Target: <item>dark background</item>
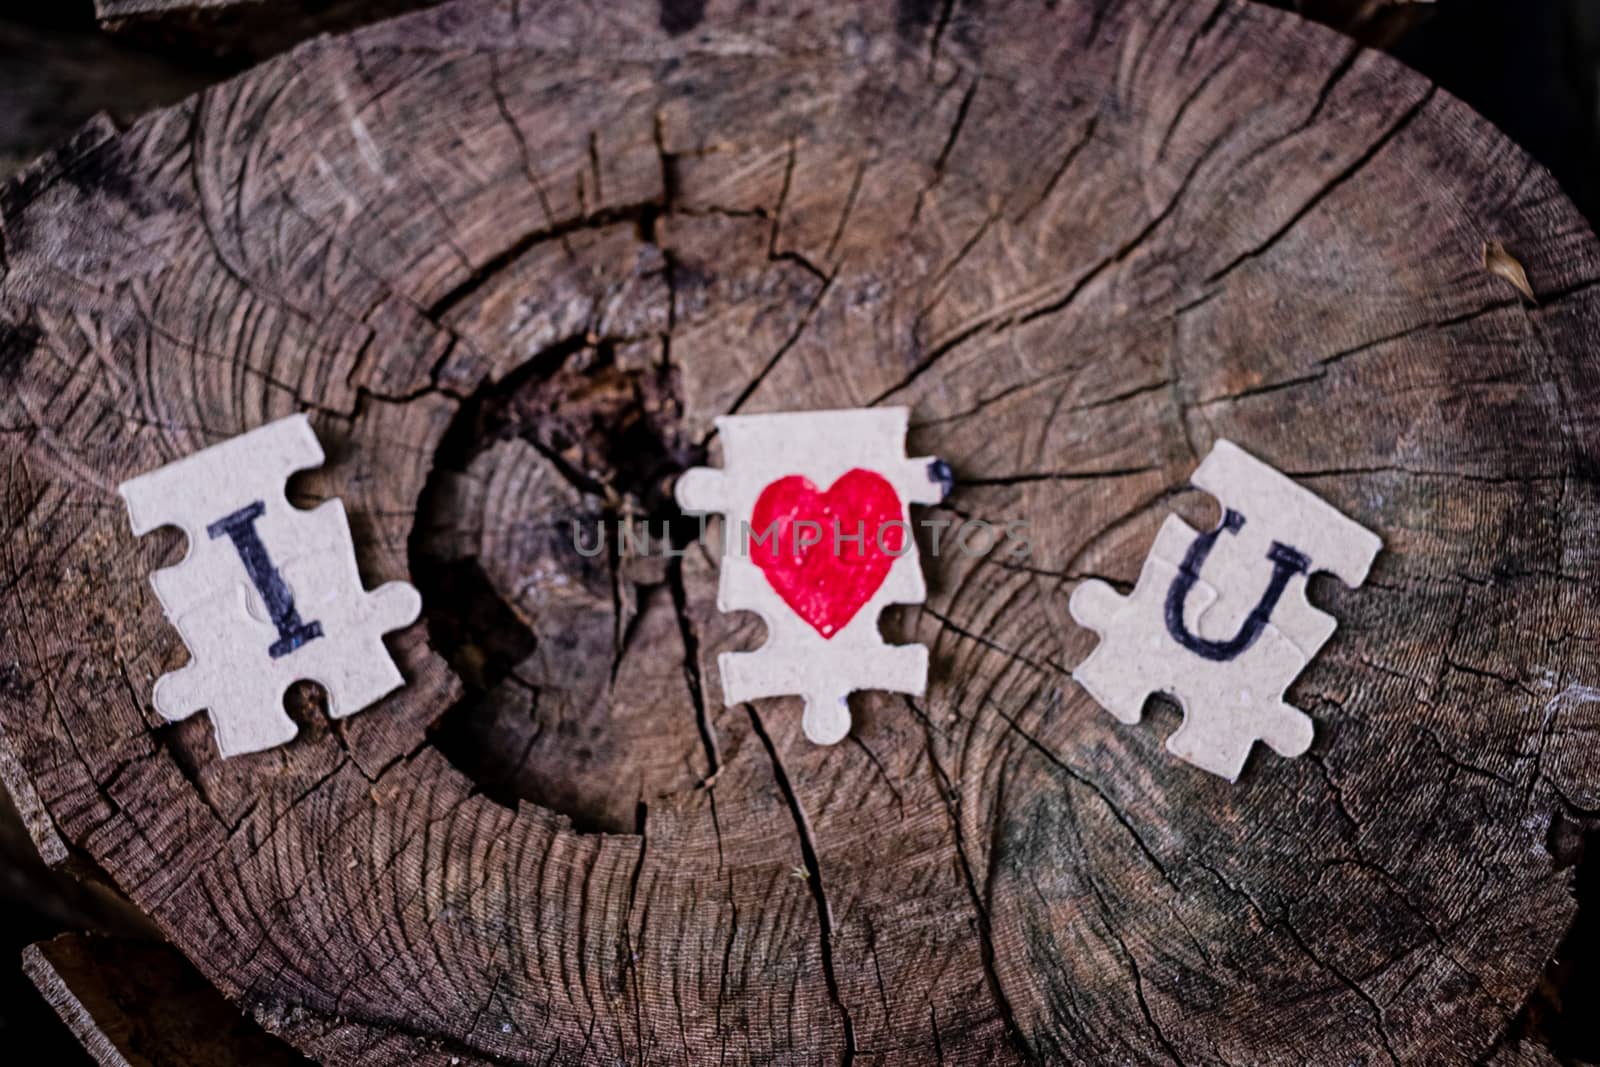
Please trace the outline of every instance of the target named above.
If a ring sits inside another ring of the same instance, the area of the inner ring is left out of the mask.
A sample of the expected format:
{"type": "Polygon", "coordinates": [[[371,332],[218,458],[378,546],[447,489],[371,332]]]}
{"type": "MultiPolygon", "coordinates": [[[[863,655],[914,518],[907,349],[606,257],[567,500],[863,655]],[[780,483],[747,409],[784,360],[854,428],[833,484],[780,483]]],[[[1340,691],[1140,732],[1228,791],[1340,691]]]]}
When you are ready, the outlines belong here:
{"type": "MultiPolygon", "coordinates": [[[[317,32],[335,32],[423,4],[413,0],[271,0],[226,11],[104,29],[95,21],[90,0],[61,0],[49,5],[0,0],[0,180],[103,110],[121,123],[217,82],[317,32]]],[[[1593,224],[1600,215],[1600,0],[1275,0],[1379,44],[1476,108],[1550,169],[1593,224]]],[[[29,983],[16,962],[24,945],[70,930],[99,930],[138,938],[148,933],[103,891],[47,870],[40,864],[13,808],[0,792],[0,1039],[1,1059],[74,1067],[91,1061],[29,983]]],[[[1547,1047],[1564,1064],[1600,1063],[1600,899],[1600,812],[1573,812],[1550,831],[1556,862],[1574,867],[1580,907],[1577,923],[1513,1027],[1513,1035],[1547,1047]]],[[[663,0],[664,21],[676,5],[663,0]]]]}

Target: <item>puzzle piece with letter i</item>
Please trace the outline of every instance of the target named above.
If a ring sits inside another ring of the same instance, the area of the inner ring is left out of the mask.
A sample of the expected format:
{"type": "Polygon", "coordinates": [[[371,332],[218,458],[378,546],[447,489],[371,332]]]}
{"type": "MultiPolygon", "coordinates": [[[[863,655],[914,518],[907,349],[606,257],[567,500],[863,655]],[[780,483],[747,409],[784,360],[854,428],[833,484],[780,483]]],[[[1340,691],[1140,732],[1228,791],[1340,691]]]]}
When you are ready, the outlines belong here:
{"type": "Polygon", "coordinates": [[[1167,748],[1181,759],[1235,782],[1255,741],[1260,740],[1286,758],[1304,754],[1314,737],[1311,717],[1283,700],[1284,692],[1333,634],[1337,620],[1311,605],[1305,594],[1309,574],[1327,570],[1351,588],[1361,586],[1381,546],[1380,538],[1271,467],[1227,441],[1218,441],[1190,480],[1221,503],[1224,517],[1218,529],[1201,535],[1176,515],[1165,519],[1131,596],[1122,597],[1103,581],[1085,581],[1074,590],[1068,608],[1078,623],[1101,633],[1101,643],[1073,672],[1074,679],[1120,722],[1138,723],[1146,699],[1157,691],[1174,696],[1183,709],[1183,723],[1168,739],[1167,748]]]}
{"type": "Polygon", "coordinates": [[[313,680],[326,690],[329,715],[337,719],[359,712],[404,683],[381,635],[411,624],[420,615],[420,594],[406,582],[391,582],[369,592],[361,584],[348,519],[341,500],[329,499],[311,511],[293,507],[284,494],[292,473],[321,465],[325,456],[305,415],[293,415],[231,439],[120,484],[136,536],[170,524],[186,534],[189,552],[181,563],[152,573],[151,582],[167,616],[191,652],[189,664],[158,679],[152,698],[157,711],[171,722],[208,708],[222,757],[265,750],[291,741],[297,728],[282,706],[285,689],[299,680],[313,680]]]}
{"type": "Polygon", "coordinates": [[[768,642],[753,652],[723,652],[717,661],[728,706],[759,698],[799,694],[804,700],[803,729],[814,744],[834,744],[848,735],[851,722],[846,698],[854,690],[873,689],[921,695],[926,685],[928,655],[924,645],[887,645],[878,630],[880,611],[890,604],[921,603],[927,594],[910,525],[909,504],[938,504],[949,490],[949,469],[938,459],[905,457],[908,412],[904,407],[719,417],[715,422],[723,445],[725,467],[689,469],[678,481],[675,495],[684,512],[724,514],[724,542],[718,595],[719,610],[756,612],[767,625],[768,642]]]}

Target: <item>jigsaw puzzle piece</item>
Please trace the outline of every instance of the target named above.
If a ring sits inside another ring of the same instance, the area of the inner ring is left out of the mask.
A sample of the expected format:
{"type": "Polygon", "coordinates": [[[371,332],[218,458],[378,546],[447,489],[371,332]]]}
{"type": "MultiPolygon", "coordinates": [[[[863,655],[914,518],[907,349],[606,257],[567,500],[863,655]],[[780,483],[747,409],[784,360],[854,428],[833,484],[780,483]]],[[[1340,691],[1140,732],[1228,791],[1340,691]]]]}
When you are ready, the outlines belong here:
{"type": "Polygon", "coordinates": [[[1309,573],[1328,569],[1353,585],[1362,582],[1380,546],[1379,539],[1303,488],[1227,442],[1218,442],[1193,480],[1219,497],[1224,517],[1216,529],[1200,535],[1175,515],[1164,521],[1131,594],[1123,598],[1102,581],[1084,581],[1074,591],[1068,607],[1075,620],[1100,634],[1102,640],[1074,672],[1074,678],[1120,722],[1137,723],[1150,693],[1170,693],[1184,709],[1183,725],[1168,738],[1169,751],[1202,768],[1236,781],[1255,739],[1288,757],[1304,754],[1314,737],[1311,718],[1283,700],[1283,694],[1335,631],[1338,621],[1310,604],[1304,592],[1309,573]]]}
{"type": "Polygon", "coordinates": [[[1190,481],[1226,506],[1239,511],[1255,526],[1251,534],[1263,549],[1272,538],[1291,538],[1294,547],[1313,561],[1313,571],[1334,573],[1347,586],[1357,588],[1364,582],[1383,543],[1379,537],[1279,471],[1226,440],[1218,440],[1190,481]]]}
{"type": "Polygon", "coordinates": [[[282,688],[274,684],[269,671],[238,663],[232,653],[238,640],[252,641],[264,647],[276,638],[273,624],[251,619],[247,612],[244,588],[236,585],[202,604],[192,606],[174,623],[190,652],[190,663],[157,679],[152,696],[153,705],[162,718],[176,723],[203,709],[208,709],[219,749],[224,756],[276,747],[295,738],[297,726],[283,709],[282,688]]]}
{"type": "Polygon", "coordinates": [[[1101,642],[1073,672],[1073,679],[1120,722],[1131,725],[1139,723],[1148,694],[1161,688],[1151,676],[1164,672],[1164,662],[1171,654],[1164,631],[1151,628],[1147,620],[1157,609],[1157,598],[1178,573],[1176,567],[1153,554],[1146,559],[1134,589],[1127,597],[1117,593],[1109,584],[1097,579],[1082,581],[1069,598],[1069,612],[1079,624],[1101,634],[1101,642]]]}
{"type": "Polygon", "coordinates": [[[141,536],[166,525],[181,528],[188,542],[184,560],[151,574],[151,583],[170,618],[216,597],[225,580],[219,575],[236,576],[239,563],[223,523],[231,517],[234,529],[242,529],[245,515],[254,515],[259,525],[292,510],[283,492],[288,478],[296,472],[321,466],[325,456],[305,415],[295,415],[248,432],[120,484],[118,489],[126,504],[134,534],[141,536]]]}
{"type": "MultiPolygon", "coordinates": [[[[905,458],[904,452],[910,410],[899,408],[782,413],[750,416],[722,416],[715,420],[724,455],[724,468],[696,467],[682,473],[675,486],[675,499],[686,514],[723,513],[725,554],[748,555],[748,531],[740,521],[749,519],[761,492],[776,479],[801,472],[816,488],[825,490],[851,470],[864,467],[888,482],[900,500],[903,521],[909,522],[908,504],[939,504],[948,494],[954,481],[946,463],[934,457],[905,458]]],[[[919,603],[927,596],[920,568],[892,568],[886,590],[892,603],[919,603]]],[[[755,609],[718,601],[722,611],[755,609]]]]}
{"type": "Polygon", "coordinates": [[[952,483],[948,467],[936,459],[906,457],[907,408],[726,416],[715,420],[725,460],[722,469],[696,468],[682,474],[674,490],[686,514],[722,513],[723,543],[717,602],[720,611],[752,611],[766,623],[767,643],[754,652],[724,653],[718,658],[726,702],[733,704],[762,697],[800,695],[805,702],[804,731],[814,743],[833,744],[849,733],[848,693],[862,688],[921,694],[926,685],[927,655],[923,646],[889,646],[878,630],[881,609],[890,604],[923,602],[927,592],[910,526],[909,504],[942,501],[952,483]],[[758,507],[794,536],[803,523],[821,536],[803,549],[791,542],[757,548],[769,530],[755,528],[758,507]]]}
{"type": "Polygon", "coordinates": [[[298,728],[283,708],[283,695],[294,682],[314,681],[326,692],[329,717],[341,719],[365,708],[401,686],[405,680],[382,641],[382,634],[414,622],[420,612],[420,595],[408,584],[395,582],[352,596],[335,592],[345,564],[337,553],[319,557],[302,557],[288,582],[297,593],[321,588],[329,591],[306,598],[326,633],[349,635],[336,642],[310,641],[283,658],[259,656],[243,664],[236,655],[240,643],[268,648],[278,631],[259,606],[247,602],[257,594],[240,586],[186,612],[177,627],[192,655],[189,664],[158,679],[152,698],[156,709],[167,721],[180,721],[203,709],[210,711],[220,753],[226,756],[265,750],[293,740],[298,728]]]}
{"type": "Polygon", "coordinates": [[[1182,724],[1167,738],[1166,749],[1188,763],[1236,782],[1256,740],[1261,740],[1281,756],[1292,758],[1307,752],[1314,738],[1314,724],[1308,715],[1282,700],[1282,693],[1304,669],[1309,660],[1292,641],[1269,625],[1241,658],[1237,671],[1227,671],[1224,665],[1208,663],[1197,677],[1169,681],[1167,690],[1184,710],[1182,724]],[[1241,684],[1241,678],[1264,684],[1241,684]]]}
{"type": "Polygon", "coordinates": [[[1337,628],[1337,619],[1312,605],[1307,597],[1307,579],[1311,573],[1329,572],[1350,588],[1362,586],[1382,545],[1380,538],[1280,472],[1230,442],[1218,441],[1190,480],[1243,520],[1230,537],[1221,538],[1213,553],[1212,571],[1239,576],[1240,597],[1252,595],[1246,571],[1260,569],[1260,561],[1273,555],[1276,546],[1285,546],[1305,560],[1300,571],[1283,589],[1272,613],[1272,623],[1310,659],[1315,656],[1337,628]]]}
{"type": "MultiPolygon", "coordinates": [[[[382,641],[382,634],[413,623],[421,612],[420,594],[406,582],[390,582],[370,592],[361,588],[353,556],[334,548],[296,557],[278,569],[302,616],[314,619],[321,635],[280,656],[257,656],[242,663],[237,653],[241,646],[269,649],[278,643],[278,629],[254,587],[241,584],[185,612],[177,626],[191,652],[191,663],[158,679],[154,697],[155,708],[170,721],[183,720],[202,708],[211,710],[220,752],[227,755],[258,751],[285,743],[295,737],[296,726],[283,710],[283,694],[296,681],[313,681],[325,690],[329,717],[342,718],[358,712],[403,685],[404,679],[382,641]]],[[[344,521],[342,504],[331,500],[319,508],[327,520],[344,521]]]]}
{"type": "MultiPolygon", "coordinates": [[[[1073,678],[1104,708],[1125,725],[1138,724],[1150,696],[1158,692],[1173,698],[1182,712],[1182,724],[1168,738],[1166,747],[1181,760],[1236,781],[1254,742],[1259,738],[1284,757],[1302,755],[1312,742],[1313,726],[1308,716],[1279,699],[1282,692],[1309,662],[1296,645],[1269,623],[1240,658],[1223,664],[1196,656],[1179,645],[1159,622],[1168,591],[1181,570],[1154,554],[1146,560],[1134,592],[1124,598],[1103,582],[1092,580],[1079,584],[1069,602],[1069,612],[1081,624],[1103,636],[1094,651],[1073,671],[1073,678]],[[1256,681],[1241,686],[1240,678],[1256,681]]],[[[1204,628],[1217,591],[1197,586],[1189,605],[1194,609],[1189,625],[1204,628]]],[[[1167,521],[1189,529],[1180,519],[1167,521]]]]}
{"type": "Polygon", "coordinates": [[[724,652],[717,658],[726,702],[731,705],[761,698],[798,695],[804,699],[803,727],[807,737],[817,744],[834,744],[848,734],[851,722],[847,701],[849,693],[862,689],[875,689],[916,694],[924,688],[928,665],[928,650],[922,645],[891,646],[884,644],[865,654],[853,647],[830,655],[830,649],[786,646],[769,646],[750,652],[724,652]],[[820,676],[815,667],[818,655],[827,657],[828,670],[820,676]]]}
{"type": "MultiPolygon", "coordinates": [[[[403,684],[404,679],[382,641],[382,634],[408,626],[421,615],[421,595],[406,582],[389,582],[369,592],[363,589],[352,553],[335,551],[302,557],[285,566],[285,576],[299,603],[303,595],[308,613],[316,616],[329,639],[309,643],[281,661],[287,684],[304,679],[317,682],[327,692],[329,716],[333,718],[347,717],[380,699],[403,684]]],[[[344,524],[343,504],[331,500],[317,510],[336,509],[329,515],[344,524]]]]}
{"type": "Polygon", "coordinates": [[[705,467],[696,467],[683,472],[675,483],[674,496],[679,506],[685,513],[694,514],[726,513],[732,510],[727,493],[727,480],[722,470],[705,467]]]}
{"type": "Polygon", "coordinates": [[[416,620],[421,597],[408,583],[391,583],[369,593],[361,585],[350,527],[342,502],[333,499],[308,512],[291,506],[283,490],[291,473],[320,464],[323,453],[304,415],[287,418],[229,440],[120,485],[136,534],[175,524],[190,538],[185,560],[150,577],[167,616],[189,647],[192,662],[158,681],[154,700],[161,716],[177,721],[204,707],[211,710],[219,749],[224,757],[273,747],[294,737],[295,727],[282,708],[283,693],[294,681],[313,680],[326,689],[331,717],[353,715],[404,683],[381,637],[416,620]]]}
{"type": "MultiPolygon", "coordinates": [[[[1150,626],[1149,621],[1163,617],[1168,592],[1179,575],[1184,548],[1192,542],[1197,532],[1179,517],[1169,516],[1162,526],[1133,591],[1125,597],[1097,578],[1079,583],[1069,599],[1069,613],[1082,626],[1100,633],[1103,639],[1074,673],[1074,677],[1100,704],[1126,725],[1139,723],[1148,693],[1162,690],[1161,686],[1126,686],[1128,676],[1168,675],[1167,661],[1182,652],[1162,625],[1150,626]]],[[[1215,588],[1199,577],[1184,604],[1183,617],[1188,627],[1206,633],[1202,621],[1220,598],[1215,588]]]]}

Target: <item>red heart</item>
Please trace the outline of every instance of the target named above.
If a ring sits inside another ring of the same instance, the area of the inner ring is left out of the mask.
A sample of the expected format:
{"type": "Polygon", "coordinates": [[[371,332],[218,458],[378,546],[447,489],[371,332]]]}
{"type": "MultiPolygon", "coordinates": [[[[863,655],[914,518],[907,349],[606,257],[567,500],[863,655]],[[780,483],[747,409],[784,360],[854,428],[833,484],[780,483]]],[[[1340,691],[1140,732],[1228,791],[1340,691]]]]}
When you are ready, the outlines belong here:
{"type": "Polygon", "coordinates": [[[780,597],[827,640],[839,632],[881,586],[905,543],[902,505],[892,485],[878,474],[859,468],[845,473],[825,493],[819,493],[814,483],[800,475],[786,476],[766,486],[754,506],[748,548],[752,558],[780,597]]]}

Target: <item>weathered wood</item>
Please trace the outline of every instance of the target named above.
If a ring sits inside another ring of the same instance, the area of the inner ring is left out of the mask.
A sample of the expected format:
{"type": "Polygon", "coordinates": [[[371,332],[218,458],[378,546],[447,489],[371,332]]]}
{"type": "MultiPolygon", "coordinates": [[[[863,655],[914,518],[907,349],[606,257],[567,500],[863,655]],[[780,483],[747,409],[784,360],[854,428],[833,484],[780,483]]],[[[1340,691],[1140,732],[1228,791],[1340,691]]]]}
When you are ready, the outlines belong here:
{"type": "Polygon", "coordinates": [[[829,5],[462,2],[303,48],[120,133],[95,125],[1,193],[0,428],[5,444],[1,727],[57,836],[93,857],[214,983],[307,1054],[330,1063],[1084,1062],[1466,1062],[1524,1053],[1504,1035],[1574,915],[1569,870],[1549,854],[1551,819],[1600,809],[1596,603],[1599,249],[1550,178],[1483,121],[1391,61],[1277,11],[1228,1],[829,5]],[[929,604],[885,619],[886,634],[928,642],[935,666],[925,701],[866,696],[844,745],[810,747],[792,700],[723,709],[714,656],[760,642],[759,625],[714,612],[714,560],[583,559],[564,534],[571,521],[633,514],[669,521],[671,475],[715,450],[715,414],[883,402],[913,406],[912,453],[947,456],[959,483],[942,515],[1029,522],[1030,560],[925,553],[929,604]],[[412,684],[382,705],[334,726],[300,693],[301,736],[284,750],[219,763],[204,718],[166,727],[148,706],[152,681],[187,655],[148,591],[147,571],[181,558],[179,539],[129,535],[117,480],[302,407],[312,409],[330,464],[292,483],[297,499],[345,498],[368,584],[412,575],[428,596],[428,621],[392,642],[412,684]],[[1237,440],[1382,534],[1387,546],[1364,590],[1315,585],[1342,627],[1289,694],[1319,721],[1306,759],[1255,758],[1237,788],[1171,761],[1161,746],[1170,716],[1122,728],[1069,680],[1095,638],[1066,619],[1066,595],[1084,574],[1129,583],[1170,508],[1201,525],[1215,509],[1182,485],[1218,436],[1237,440]],[[1498,239],[1528,269],[1537,308],[1480,267],[1483,242],[1498,239]]]}
{"type": "Polygon", "coordinates": [[[35,845],[42,821],[48,823],[48,813],[30,813],[25,822],[0,788],[0,951],[7,964],[0,976],[0,1027],[10,1048],[26,1047],[35,1061],[66,1065],[84,1062],[74,1055],[75,1036],[61,1026],[18,964],[19,954],[31,943],[51,937],[63,929],[102,931],[143,938],[159,937],[152,924],[102,880],[94,877],[81,855],[64,856],[57,867],[44,864],[35,845]]]}
{"type": "Polygon", "coordinates": [[[288,1067],[309,1062],[246,1020],[172,947],[159,942],[67,934],[26,948],[22,966],[39,991],[102,1067],[216,1067],[223,1064],[253,1067],[288,1067]]]}
{"type": "MultiPolygon", "coordinates": [[[[346,0],[312,3],[307,0],[95,0],[95,14],[108,28],[121,31],[154,24],[216,40],[220,36],[226,38],[230,50],[251,46],[258,57],[270,54],[273,49],[247,44],[248,36],[270,26],[277,27],[269,36],[279,39],[294,26],[307,28],[300,36],[345,29],[420,5],[424,0],[346,0]]],[[[1347,32],[1371,46],[1389,45],[1431,14],[1436,0],[1263,0],[1347,32]]],[[[661,4],[663,25],[692,22],[704,3],[695,1],[661,4]]],[[[915,2],[903,5],[910,19],[920,19],[915,2]]]]}
{"type": "Polygon", "coordinates": [[[263,0],[95,0],[95,15],[104,22],[136,16],[150,16],[154,17],[184,15],[200,11],[230,8],[241,8],[261,6],[283,8],[289,5],[268,3],[263,0]]]}
{"type": "Polygon", "coordinates": [[[319,34],[343,32],[429,5],[430,0],[93,0],[94,15],[103,29],[122,39],[162,53],[206,57],[234,64],[254,63],[319,34]]]}

